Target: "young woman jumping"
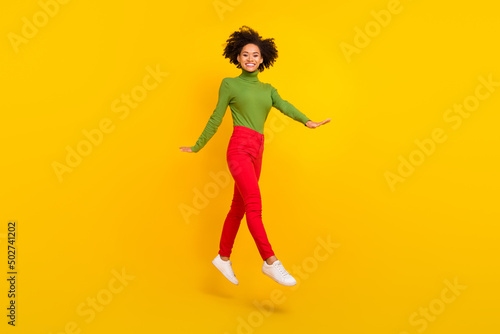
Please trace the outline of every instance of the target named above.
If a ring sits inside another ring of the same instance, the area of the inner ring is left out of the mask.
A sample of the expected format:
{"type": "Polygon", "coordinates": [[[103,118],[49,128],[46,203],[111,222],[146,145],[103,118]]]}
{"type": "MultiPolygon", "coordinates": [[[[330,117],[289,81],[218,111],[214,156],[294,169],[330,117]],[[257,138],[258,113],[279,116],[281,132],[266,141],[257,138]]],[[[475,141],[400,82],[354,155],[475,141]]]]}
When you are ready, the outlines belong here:
{"type": "Polygon", "coordinates": [[[264,144],[264,124],[272,106],[287,116],[313,129],[330,122],[330,118],[318,123],[312,121],[288,102],[282,99],[274,86],[259,81],[258,74],[271,67],[277,58],[278,52],[273,38],[263,39],[255,30],[243,25],[239,30],[232,33],[227,41],[223,56],[242,70],[239,76],[231,78],[224,78],[220,86],[217,105],[206,126],[195,145],[191,147],[179,147],[182,152],[199,152],[216,132],[229,105],[233,121],[233,131],[227,150],[227,161],[230,172],[235,181],[234,192],[231,207],[226,217],[222,231],[218,255],[212,262],[219,271],[231,282],[238,285],[239,283],[233,271],[229,258],[242,218],[246,214],[247,225],[263,260],[262,272],[280,284],[287,286],[294,286],[297,282],[285,269],[276,256],[267,237],[262,220],[261,196],[258,181],[260,177],[264,144]]]}

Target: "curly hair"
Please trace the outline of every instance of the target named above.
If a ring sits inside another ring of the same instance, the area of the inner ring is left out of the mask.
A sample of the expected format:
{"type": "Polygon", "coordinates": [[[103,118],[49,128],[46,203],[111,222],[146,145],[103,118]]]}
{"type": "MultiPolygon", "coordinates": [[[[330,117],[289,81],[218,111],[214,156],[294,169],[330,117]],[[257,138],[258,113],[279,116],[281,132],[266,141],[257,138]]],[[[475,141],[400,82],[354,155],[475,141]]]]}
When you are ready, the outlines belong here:
{"type": "Polygon", "coordinates": [[[264,39],[253,29],[247,26],[241,26],[239,30],[232,33],[226,41],[226,45],[224,49],[223,56],[229,59],[231,63],[237,65],[237,68],[242,68],[237,59],[237,58],[244,46],[248,44],[256,44],[259,48],[263,61],[259,66],[259,71],[264,71],[264,68],[270,68],[276,60],[278,56],[278,51],[273,38],[264,39]]]}

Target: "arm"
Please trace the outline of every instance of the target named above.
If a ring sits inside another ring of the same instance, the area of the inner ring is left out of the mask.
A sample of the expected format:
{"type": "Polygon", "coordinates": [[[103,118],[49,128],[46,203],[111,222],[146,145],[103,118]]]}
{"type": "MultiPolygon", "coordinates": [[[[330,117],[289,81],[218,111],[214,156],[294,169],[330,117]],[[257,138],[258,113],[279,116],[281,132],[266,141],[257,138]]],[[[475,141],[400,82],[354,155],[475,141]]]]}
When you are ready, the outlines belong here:
{"type": "Polygon", "coordinates": [[[309,128],[313,129],[331,121],[328,119],[318,123],[311,120],[297,109],[291,104],[287,101],[282,99],[275,88],[273,86],[271,96],[272,96],[273,106],[279,110],[284,114],[292,118],[293,119],[302,123],[309,128]]]}
{"type": "Polygon", "coordinates": [[[216,107],[208,121],[202,133],[194,146],[190,147],[180,147],[181,151],[188,152],[197,152],[202,149],[205,145],[212,137],[217,131],[221,123],[226,111],[228,105],[230,100],[230,89],[229,84],[227,80],[223,79],[219,89],[218,101],[216,107]]]}
{"type": "Polygon", "coordinates": [[[295,120],[300,122],[304,124],[311,120],[307,117],[296,108],[292,104],[287,101],[282,99],[278,93],[276,88],[272,87],[271,95],[273,103],[273,107],[279,110],[284,114],[295,120]]]}

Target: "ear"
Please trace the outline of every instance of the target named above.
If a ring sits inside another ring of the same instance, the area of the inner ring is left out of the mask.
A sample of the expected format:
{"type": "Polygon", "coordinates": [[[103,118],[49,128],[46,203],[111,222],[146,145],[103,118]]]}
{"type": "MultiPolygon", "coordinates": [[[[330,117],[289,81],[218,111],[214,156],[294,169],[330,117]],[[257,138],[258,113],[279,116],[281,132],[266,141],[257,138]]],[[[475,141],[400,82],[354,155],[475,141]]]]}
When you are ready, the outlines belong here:
{"type": "Polygon", "coordinates": [[[263,59],[262,55],[259,63],[260,64],[262,64],[263,60],[263,59]]]}
{"type": "Polygon", "coordinates": [[[238,63],[240,63],[240,56],[238,53],[237,58],[238,63]]]}

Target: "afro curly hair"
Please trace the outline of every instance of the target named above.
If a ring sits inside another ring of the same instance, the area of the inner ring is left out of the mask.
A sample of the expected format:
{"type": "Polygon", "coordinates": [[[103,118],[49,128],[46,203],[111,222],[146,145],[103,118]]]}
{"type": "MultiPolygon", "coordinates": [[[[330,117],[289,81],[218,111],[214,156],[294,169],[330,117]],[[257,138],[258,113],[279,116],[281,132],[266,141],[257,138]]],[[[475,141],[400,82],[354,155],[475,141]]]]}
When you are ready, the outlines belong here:
{"type": "Polygon", "coordinates": [[[237,58],[244,46],[248,44],[256,44],[259,48],[263,61],[259,66],[259,71],[264,71],[264,68],[270,68],[276,60],[278,56],[278,51],[273,38],[264,39],[253,29],[247,26],[241,26],[238,31],[233,32],[227,40],[223,55],[224,57],[229,59],[231,63],[237,65],[237,68],[242,68],[237,59],[237,58]]]}

